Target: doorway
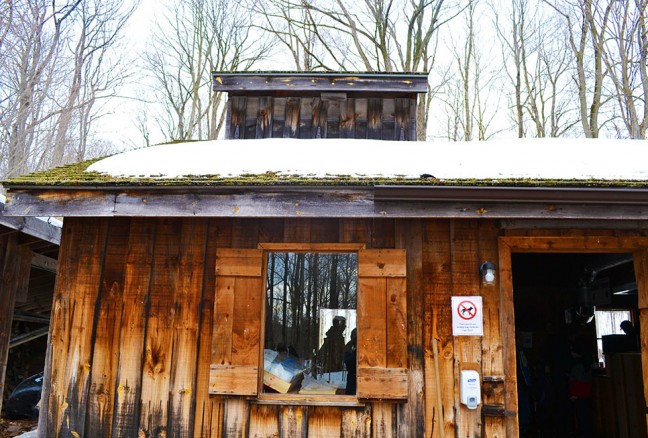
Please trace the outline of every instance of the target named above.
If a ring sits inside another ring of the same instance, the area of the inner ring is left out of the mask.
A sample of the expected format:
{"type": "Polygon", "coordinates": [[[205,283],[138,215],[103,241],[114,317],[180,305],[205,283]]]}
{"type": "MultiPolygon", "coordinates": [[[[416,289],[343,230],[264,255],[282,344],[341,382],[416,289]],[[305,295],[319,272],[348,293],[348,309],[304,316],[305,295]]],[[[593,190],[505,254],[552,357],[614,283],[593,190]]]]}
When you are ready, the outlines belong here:
{"type": "MultiPolygon", "coordinates": [[[[540,352],[545,338],[545,347],[552,351],[574,352],[578,355],[596,357],[597,333],[594,320],[588,321],[591,312],[587,308],[591,301],[583,301],[583,291],[573,290],[581,286],[583,266],[599,271],[595,277],[609,277],[609,292],[618,296],[609,304],[598,304],[599,311],[623,305],[630,310],[637,325],[648,325],[646,310],[648,303],[648,238],[586,234],[575,236],[508,236],[499,238],[500,304],[504,365],[510,378],[505,380],[506,408],[510,415],[505,420],[507,436],[570,436],[574,430],[579,431],[578,424],[571,426],[576,414],[568,404],[565,415],[558,426],[567,424],[568,429],[560,429],[555,423],[545,426],[537,416],[538,402],[543,392],[539,390],[525,407],[526,399],[518,398],[518,391],[525,377],[526,370],[518,371],[518,357],[526,358],[529,371],[555,375],[557,371],[543,365],[534,364],[534,359],[541,355],[544,362],[550,362],[550,354],[540,352]],[[626,278],[630,271],[635,279],[624,284],[637,287],[636,297],[630,288],[621,289],[622,282],[616,279],[626,278]],[[562,286],[549,278],[563,278],[562,286]],[[516,344],[521,346],[523,354],[517,355],[516,344]],[[597,265],[597,270],[586,265],[597,265]],[[553,435],[547,435],[547,427],[553,435]]],[[[594,365],[592,369],[592,404],[589,416],[592,420],[593,436],[618,437],[646,437],[645,390],[641,371],[648,363],[648,350],[624,353],[633,360],[614,364],[607,360],[622,357],[613,350],[619,346],[602,339],[608,350],[603,367],[594,365]],[[628,391],[618,391],[619,387],[628,391]]],[[[594,302],[599,303],[600,293],[606,288],[600,280],[588,286],[595,288],[594,302]]]]}
{"type": "Polygon", "coordinates": [[[550,252],[513,252],[510,257],[511,263],[515,335],[515,365],[517,372],[518,427],[520,437],[646,437],[646,421],[639,336],[638,290],[632,252],[610,253],[550,252]],[[622,320],[628,331],[627,336],[621,329],[622,320]]]}

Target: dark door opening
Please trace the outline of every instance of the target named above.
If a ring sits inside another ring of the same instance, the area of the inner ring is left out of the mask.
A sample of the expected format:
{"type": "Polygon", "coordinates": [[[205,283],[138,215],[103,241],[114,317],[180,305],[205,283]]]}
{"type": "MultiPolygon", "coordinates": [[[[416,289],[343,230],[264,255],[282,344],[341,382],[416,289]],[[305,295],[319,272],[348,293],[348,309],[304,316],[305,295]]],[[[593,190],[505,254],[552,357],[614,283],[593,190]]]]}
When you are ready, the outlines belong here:
{"type": "Polygon", "coordinates": [[[512,257],[513,289],[515,316],[518,398],[518,419],[521,437],[646,437],[646,421],[639,337],[638,297],[632,254],[514,253],[512,257]],[[628,320],[633,326],[629,328],[623,323],[630,335],[622,331],[621,322],[628,320]]]}

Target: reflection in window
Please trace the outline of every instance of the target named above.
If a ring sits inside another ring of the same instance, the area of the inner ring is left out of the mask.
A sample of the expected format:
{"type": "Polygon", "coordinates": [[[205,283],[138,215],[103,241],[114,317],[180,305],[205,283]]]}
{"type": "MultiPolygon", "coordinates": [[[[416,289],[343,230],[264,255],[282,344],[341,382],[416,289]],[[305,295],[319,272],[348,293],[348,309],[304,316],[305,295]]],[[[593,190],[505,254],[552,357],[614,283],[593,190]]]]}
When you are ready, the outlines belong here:
{"type": "Polygon", "coordinates": [[[357,255],[353,253],[268,253],[265,312],[264,391],[268,393],[333,394],[355,394],[356,384],[357,255]]]}

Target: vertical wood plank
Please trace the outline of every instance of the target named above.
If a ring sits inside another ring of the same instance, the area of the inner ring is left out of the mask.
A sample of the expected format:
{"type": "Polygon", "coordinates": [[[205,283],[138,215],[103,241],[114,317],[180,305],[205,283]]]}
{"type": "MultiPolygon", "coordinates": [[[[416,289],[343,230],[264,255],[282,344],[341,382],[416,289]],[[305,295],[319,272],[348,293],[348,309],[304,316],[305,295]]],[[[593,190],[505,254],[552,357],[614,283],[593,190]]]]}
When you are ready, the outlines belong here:
{"type": "Polygon", "coordinates": [[[376,249],[381,248],[395,248],[395,219],[379,218],[377,219],[372,219],[371,236],[371,247],[376,249]]]}
{"type": "Polygon", "coordinates": [[[181,242],[178,230],[182,224],[179,219],[158,219],[154,253],[147,319],[142,381],[140,423],[140,430],[149,437],[168,433],[167,426],[169,417],[170,377],[173,342],[173,328],[176,322],[175,295],[179,285],[179,272],[178,268],[181,242]]]}
{"type": "Polygon", "coordinates": [[[452,328],[450,305],[452,293],[450,269],[451,269],[450,233],[449,220],[428,220],[425,224],[425,245],[423,251],[423,271],[425,275],[425,338],[433,344],[436,340],[438,352],[435,356],[433,345],[425,345],[425,388],[426,420],[425,435],[435,438],[442,436],[449,437],[455,436],[454,393],[454,382],[452,328]],[[442,401],[440,406],[438,400],[442,401]]]}
{"type": "Polygon", "coordinates": [[[256,129],[255,138],[268,138],[272,137],[273,127],[272,119],[273,113],[273,101],[271,96],[263,96],[259,98],[259,103],[257,111],[256,129]]]}
{"type": "MultiPolygon", "coordinates": [[[[482,346],[482,378],[488,376],[504,376],[500,323],[499,280],[499,275],[496,275],[496,285],[481,285],[481,293],[483,300],[484,334],[482,346]]],[[[486,261],[496,263],[498,254],[497,243],[499,231],[492,221],[479,221],[479,257],[480,263],[486,261]]],[[[504,397],[503,384],[483,385],[483,404],[499,404],[504,405],[504,397]]],[[[505,432],[504,421],[503,417],[484,417],[483,435],[488,437],[495,436],[504,436],[505,432]]]]}
{"type": "Polygon", "coordinates": [[[193,435],[194,421],[194,411],[196,372],[197,372],[196,361],[198,357],[198,330],[200,326],[200,311],[204,274],[204,262],[206,250],[207,224],[207,219],[183,218],[179,229],[181,249],[178,266],[178,278],[174,301],[175,315],[175,324],[173,328],[173,338],[172,365],[170,379],[169,417],[168,428],[176,437],[189,437],[193,435]]]}
{"type": "Polygon", "coordinates": [[[274,218],[272,219],[265,219],[260,221],[258,237],[258,242],[276,242],[274,243],[284,242],[284,238],[285,220],[281,218],[274,218]]]}
{"type": "Polygon", "coordinates": [[[232,338],[232,362],[239,365],[258,365],[261,345],[260,347],[261,326],[260,322],[262,305],[262,294],[263,288],[262,277],[236,277],[236,288],[237,294],[234,301],[234,308],[232,338]],[[241,291],[250,291],[242,295],[241,291]]]}
{"type": "Polygon", "coordinates": [[[156,224],[148,219],[132,219],[129,232],[129,238],[125,260],[124,284],[122,294],[122,303],[120,309],[119,353],[117,367],[117,376],[115,390],[115,402],[113,421],[114,437],[126,437],[137,436],[139,429],[140,399],[141,389],[141,371],[144,345],[146,322],[146,309],[149,298],[151,272],[152,266],[156,224]]]}
{"type": "Polygon", "coordinates": [[[252,438],[274,438],[279,437],[279,415],[278,413],[279,407],[270,405],[252,405],[250,408],[250,423],[248,436],[252,438]]]}
{"type": "MultiPolygon", "coordinates": [[[[411,299],[409,305],[407,302],[408,294],[406,289],[408,281],[404,278],[386,278],[386,295],[385,299],[386,305],[386,366],[389,368],[407,368],[408,364],[415,365],[416,361],[408,360],[408,352],[417,348],[421,352],[422,346],[403,342],[403,339],[410,337],[411,329],[407,330],[412,322],[408,315],[403,313],[403,309],[410,309],[413,304],[411,299]]],[[[421,365],[421,369],[413,368],[410,365],[410,381],[414,380],[422,383],[422,358],[419,358],[418,365],[421,365]],[[420,374],[420,378],[414,376],[411,374],[420,374]]],[[[412,408],[414,407],[413,399],[409,398],[408,406],[412,408]]],[[[415,417],[407,419],[416,422],[423,419],[415,417]]],[[[425,411],[421,408],[419,415],[423,415],[425,411]]],[[[422,388],[419,388],[418,394],[422,394],[422,388]]],[[[421,430],[423,430],[423,422],[421,422],[421,430]]],[[[409,282],[413,280],[408,275],[409,282]]],[[[414,324],[414,330],[418,326],[414,324]]],[[[413,310],[417,310],[416,305],[413,310]]],[[[414,294],[419,291],[413,291],[414,294]]]]}
{"type": "Polygon", "coordinates": [[[368,135],[368,100],[365,98],[355,98],[355,138],[358,139],[371,138],[368,135]]]}
{"type": "Polygon", "coordinates": [[[350,98],[345,101],[340,102],[340,123],[339,134],[340,138],[355,138],[355,115],[356,117],[355,98],[350,98]]]}
{"type": "Polygon", "coordinates": [[[388,345],[401,345],[400,349],[395,350],[388,355],[388,367],[407,367],[409,374],[409,386],[408,403],[397,405],[398,421],[398,432],[400,437],[417,436],[424,436],[426,411],[424,401],[424,341],[423,332],[424,326],[423,261],[422,245],[423,227],[419,219],[397,220],[396,225],[396,247],[406,249],[407,282],[405,286],[405,279],[388,279],[387,304],[389,325],[388,330],[388,345]],[[407,315],[398,314],[399,309],[407,308],[407,315]],[[397,343],[398,338],[407,338],[407,343],[397,343]],[[404,292],[399,294],[399,289],[404,292]],[[396,283],[400,280],[401,284],[396,283]]]}
{"type": "Polygon", "coordinates": [[[281,437],[300,438],[306,438],[308,435],[308,406],[284,406],[280,408],[280,424],[279,433],[281,437]]]}
{"type": "Polygon", "coordinates": [[[116,401],[115,390],[116,386],[120,347],[119,343],[121,323],[126,256],[130,227],[130,219],[119,218],[110,220],[109,229],[109,238],[106,248],[101,286],[101,296],[97,318],[97,328],[94,341],[90,393],[86,423],[86,436],[111,436],[112,432],[114,405],[116,401]]]}
{"type": "Polygon", "coordinates": [[[230,134],[230,139],[241,139],[245,138],[245,127],[247,108],[247,98],[244,96],[229,97],[231,112],[231,123],[229,128],[230,134]]]}
{"type": "MultiPolygon", "coordinates": [[[[19,245],[17,253],[15,257],[16,261],[15,276],[16,302],[26,302],[28,296],[30,280],[31,264],[33,254],[29,246],[25,246],[19,245]]],[[[0,403],[0,409],[1,407],[1,401],[0,403]]]]}
{"type": "Polygon", "coordinates": [[[381,119],[382,127],[381,126],[382,131],[381,138],[384,140],[398,140],[398,137],[395,120],[395,100],[391,98],[382,98],[382,115],[381,119]]]}
{"type": "Polygon", "coordinates": [[[260,221],[255,218],[237,218],[231,220],[231,246],[235,248],[256,248],[259,241],[258,237],[259,235],[260,221]]]}
{"type": "MultiPolygon", "coordinates": [[[[648,250],[643,249],[633,254],[634,262],[635,277],[638,289],[638,300],[640,335],[640,345],[642,369],[644,400],[648,400],[648,250]]],[[[648,424],[648,413],[647,413],[646,424],[648,424]]]]}
{"type": "Polygon", "coordinates": [[[47,426],[44,432],[46,436],[70,436],[76,434],[83,435],[88,393],[94,323],[103,260],[102,255],[106,239],[107,219],[82,219],[68,218],[64,226],[56,288],[52,312],[52,325],[50,331],[51,364],[50,371],[44,382],[50,389],[49,399],[46,403],[47,409],[47,426]]]}
{"type": "Polygon", "coordinates": [[[383,104],[383,100],[380,98],[368,98],[367,107],[367,138],[372,139],[376,139],[380,140],[382,137],[382,116],[383,112],[382,108],[383,104]]]}
{"type": "Polygon", "coordinates": [[[340,138],[341,108],[342,106],[346,108],[346,99],[333,99],[328,101],[327,100],[328,107],[327,111],[326,134],[326,138],[340,138]]]}
{"type": "Polygon", "coordinates": [[[391,438],[397,436],[396,423],[394,420],[394,406],[392,403],[384,402],[374,402],[372,405],[372,438],[391,438]]]}
{"type": "MultiPolygon", "coordinates": [[[[418,137],[418,129],[417,124],[420,123],[423,125],[424,120],[418,120],[417,111],[418,104],[417,101],[418,97],[410,100],[410,112],[409,110],[410,116],[410,127],[411,125],[410,134],[410,141],[415,141],[419,140],[418,137]]],[[[423,131],[421,140],[425,140],[426,135],[423,131]]]]}
{"type": "Polygon", "coordinates": [[[17,240],[15,235],[6,235],[0,237],[0,267],[2,267],[2,282],[0,285],[0,313],[2,317],[0,320],[0,411],[2,407],[2,396],[4,393],[4,385],[8,359],[9,347],[9,341],[10,343],[14,307],[17,293],[16,287],[16,264],[21,258],[18,253],[18,249],[17,240]]]}
{"type": "Polygon", "coordinates": [[[231,130],[232,124],[232,102],[231,98],[228,98],[225,103],[226,109],[224,127],[224,139],[232,139],[234,134],[231,130]]]}
{"type": "Polygon", "coordinates": [[[328,122],[328,110],[329,102],[318,98],[314,98],[311,104],[312,121],[311,136],[313,138],[327,138],[328,122]]]}
{"type": "Polygon", "coordinates": [[[335,243],[340,241],[340,221],[337,219],[317,219],[319,220],[310,221],[311,234],[310,235],[310,242],[315,243],[335,243]]]}
{"type": "Polygon", "coordinates": [[[315,105],[319,102],[319,98],[305,97],[301,99],[301,106],[299,112],[299,123],[300,127],[299,132],[299,138],[306,139],[311,138],[315,138],[313,131],[313,109],[315,105]]]}
{"type": "Polygon", "coordinates": [[[394,100],[395,106],[395,127],[393,140],[402,141],[408,141],[412,140],[411,135],[411,124],[410,103],[411,99],[405,98],[397,98],[394,100]]]}
{"type": "Polygon", "coordinates": [[[372,237],[371,234],[372,229],[371,224],[371,219],[340,219],[341,228],[340,231],[341,235],[339,240],[344,243],[364,243],[371,246],[372,237]]]}
{"type": "Polygon", "coordinates": [[[256,138],[257,130],[257,125],[258,115],[260,103],[260,97],[254,96],[247,96],[247,103],[245,125],[245,133],[244,138],[248,139],[252,139],[256,138]]]}
{"type": "Polygon", "coordinates": [[[285,111],[285,122],[283,134],[283,138],[301,138],[300,129],[300,121],[301,99],[297,98],[288,98],[286,102],[285,111]]]}
{"type": "Polygon", "coordinates": [[[234,294],[236,281],[234,277],[218,276],[216,280],[216,289],[214,301],[214,317],[219,317],[219,322],[214,329],[214,347],[212,357],[212,363],[223,365],[232,365],[232,332],[234,313],[234,294]]]}
{"type": "Polygon", "coordinates": [[[210,371],[210,365],[213,361],[212,352],[212,343],[218,341],[214,331],[216,326],[213,315],[216,280],[215,269],[217,248],[222,247],[231,247],[231,221],[226,219],[210,219],[208,224],[206,253],[204,264],[203,296],[201,307],[201,328],[199,334],[199,347],[197,367],[194,438],[222,437],[222,430],[224,411],[224,400],[220,397],[210,396],[208,392],[210,371]]]}
{"type": "Polygon", "coordinates": [[[287,218],[284,222],[284,242],[299,243],[303,242],[306,243],[310,242],[311,230],[311,219],[299,219],[287,218]]]}
{"type": "MultiPolygon", "coordinates": [[[[503,367],[506,373],[504,386],[505,410],[518,413],[517,387],[517,375],[515,341],[515,325],[511,257],[511,248],[505,243],[500,241],[498,246],[500,295],[500,312],[503,354],[503,367]]],[[[506,436],[519,436],[519,426],[517,417],[506,417],[505,422],[506,432],[506,436]]]]}
{"type": "Polygon", "coordinates": [[[231,438],[243,438],[246,436],[246,432],[249,419],[249,409],[247,400],[240,398],[229,398],[225,400],[224,425],[224,436],[231,438]]]}
{"type": "Polygon", "coordinates": [[[282,97],[273,97],[272,114],[272,137],[276,138],[280,138],[284,135],[284,131],[286,116],[286,98],[282,97]]]}
{"type": "Polygon", "coordinates": [[[341,432],[341,437],[346,438],[367,438],[371,437],[371,405],[367,404],[364,408],[354,408],[344,409],[342,413],[341,432]]]}
{"type": "Polygon", "coordinates": [[[386,340],[385,336],[386,330],[386,304],[384,295],[386,286],[386,278],[368,277],[358,277],[358,324],[358,368],[367,367],[386,367],[386,340]]]}
{"type": "Polygon", "coordinates": [[[331,438],[340,437],[341,433],[342,417],[342,413],[340,408],[332,407],[325,407],[309,407],[308,416],[308,436],[317,437],[329,437],[331,438]]]}
{"type": "MultiPolygon", "coordinates": [[[[451,225],[452,235],[451,239],[452,257],[452,283],[453,294],[457,296],[464,295],[478,295],[480,291],[479,276],[479,270],[480,262],[478,258],[479,241],[478,224],[474,221],[453,221],[451,225]]],[[[482,338],[477,336],[458,336],[454,338],[455,354],[455,379],[459,379],[460,371],[464,369],[475,369],[473,364],[481,363],[482,338]]],[[[455,397],[456,403],[458,436],[481,437],[481,407],[475,410],[470,410],[464,405],[459,403],[459,381],[455,380],[455,397]]],[[[481,369],[476,369],[479,373],[483,375],[481,369]]]]}

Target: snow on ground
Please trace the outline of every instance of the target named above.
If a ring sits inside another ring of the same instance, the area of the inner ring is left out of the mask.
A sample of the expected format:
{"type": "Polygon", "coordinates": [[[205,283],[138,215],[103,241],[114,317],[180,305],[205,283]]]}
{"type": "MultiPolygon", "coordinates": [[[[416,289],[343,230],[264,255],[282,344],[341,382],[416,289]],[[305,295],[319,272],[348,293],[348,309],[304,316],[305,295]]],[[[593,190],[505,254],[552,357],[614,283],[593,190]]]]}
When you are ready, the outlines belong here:
{"type": "Polygon", "coordinates": [[[405,177],[418,178],[425,173],[440,179],[502,179],[515,178],[560,179],[648,180],[648,142],[636,140],[570,139],[531,139],[497,140],[485,142],[400,142],[373,140],[335,139],[316,139],[306,140],[277,138],[254,140],[223,140],[166,144],[127,152],[103,159],[91,165],[87,170],[118,176],[173,178],[192,175],[208,175],[233,176],[273,172],[283,176],[296,175],[319,177],[351,176],[356,177],[405,177]]]}

